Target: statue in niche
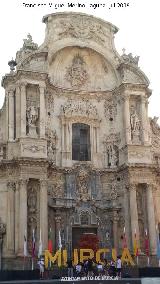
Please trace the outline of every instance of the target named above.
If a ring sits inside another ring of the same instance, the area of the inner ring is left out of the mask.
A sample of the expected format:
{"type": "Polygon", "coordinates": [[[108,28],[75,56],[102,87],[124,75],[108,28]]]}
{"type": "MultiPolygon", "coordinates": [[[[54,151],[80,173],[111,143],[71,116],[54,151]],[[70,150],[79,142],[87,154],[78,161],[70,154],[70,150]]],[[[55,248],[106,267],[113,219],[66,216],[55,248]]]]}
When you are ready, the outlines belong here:
{"type": "Polygon", "coordinates": [[[26,118],[27,118],[28,134],[28,135],[33,137],[37,137],[37,130],[36,132],[38,118],[39,116],[38,108],[32,105],[30,105],[27,109],[26,118]]]}
{"type": "Polygon", "coordinates": [[[118,156],[118,147],[116,145],[112,144],[110,144],[110,146],[109,144],[107,148],[108,162],[108,166],[112,167],[116,167],[118,164],[119,159],[118,156]]]}
{"type": "Polygon", "coordinates": [[[130,117],[131,133],[131,137],[133,142],[135,143],[139,143],[140,141],[140,134],[141,126],[141,122],[136,111],[135,107],[133,106],[131,106],[130,111],[130,117]]]}

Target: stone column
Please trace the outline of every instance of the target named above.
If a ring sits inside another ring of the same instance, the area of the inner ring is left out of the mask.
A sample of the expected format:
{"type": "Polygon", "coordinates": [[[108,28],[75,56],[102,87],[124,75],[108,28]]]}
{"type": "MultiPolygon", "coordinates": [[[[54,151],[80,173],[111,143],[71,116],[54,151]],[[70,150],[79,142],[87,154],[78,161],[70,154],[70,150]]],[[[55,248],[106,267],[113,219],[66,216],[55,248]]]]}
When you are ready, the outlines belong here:
{"type": "Polygon", "coordinates": [[[19,85],[17,85],[16,88],[16,96],[15,100],[16,104],[16,138],[19,138],[21,134],[21,89],[19,85]]]}
{"type": "Polygon", "coordinates": [[[148,222],[149,235],[150,245],[151,254],[155,255],[156,253],[156,232],[155,215],[155,210],[153,198],[153,194],[152,190],[153,186],[151,184],[147,184],[146,191],[147,206],[148,222]]]}
{"type": "Polygon", "coordinates": [[[136,234],[138,241],[139,239],[139,227],[138,218],[137,201],[137,188],[136,184],[132,184],[129,186],[130,192],[130,209],[131,225],[132,241],[132,248],[133,246],[133,245],[135,237],[135,232],[136,230],[136,234]]]}
{"type": "Polygon", "coordinates": [[[118,220],[119,220],[117,211],[114,211],[113,214],[113,233],[114,245],[114,249],[115,247],[118,252],[118,220]]]}
{"type": "Polygon", "coordinates": [[[12,90],[8,91],[8,135],[9,141],[13,141],[14,139],[14,92],[15,91],[12,90]]]}
{"type": "Polygon", "coordinates": [[[19,240],[19,213],[20,215],[19,210],[20,203],[19,194],[19,183],[17,182],[16,181],[15,197],[15,253],[18,253],[19,245],[18,238],[19,240]]]}
{"type": "Polygon", "coordinates": [[[7,141],[9,137],[8,136],[8,120],[9,116],[8,118],[9,114],[8,116],[9,108],[9,97],[8,92],[6,89],[5,96],[5,104],[6,114],[5,119],[6,119],[5,134],[5,140],[7,141]]]}
{"type": "Polygon", "coordinates": [[[15,250],[15,183],[11,181],[7,183],[8,192],[7,197],[7,250],[9,254],[14,254],[15,250]]]}
{"type": "Polygon", "coordinates": [[[129,188],[130,187],[126,186],[124,192],[124,206],[123,204],[124,208],[125,222],[125,229],[127,240],[127,244],[129,249],[131,248],[131,244],[130,231],[130,223],[129,208],[129,188]]]}
{"type": "Polygon", "coordinates": [[[0,270],[2,270],[2,256],[3,242],[3,236],[6,232],[6,225],[2,223],[1,217],[0,219],[0,270]]]}
{"type": "Polygon", "coordinates": [[[24,83],[23,86],[22,84],[20,88],[21,90],[21,137],[25,137],[26,135],[26,86],[24,83]]]}
{"type": "Polygon", "coordinates": [[[19,182],[19,201],[20,199],[19,206],[19,241],[19,247],[18,251],[19,255],[23,255],[24,245],[24,237],[25,231],[27,236],[27,185],[28,181],[26,180],[21,179],[19,182]]]}
{"type": "Polygon", "coordinates": [[[124,94],[123,101],[123,109],[124,123],[124,127],[126,142],[126,144],[130,144],[131,142],[131,133],[130,118],[129,100],[129,96],[126,94],[125,96],[124,94]]]}
{"type": "Polygon", "coordinates": [[[61,228],[61,217],[60,216],[56,216],[55,218],[55,222],[56,234],[56,249],[58,249],[59,237],[59,232],[61,228]]]}
{"type": "Polygon", "coordinates": [[[45,98],[44,94],[45,92],[45,88],[41,86],[39,87],[40,95],[40,138],[45,138],[45,116],[46,112],[45,107],[45,98]]]}
{"type": "Polygon", "coordinates": [[[144,144],[147,143],[148,143],[148,123],[147,110],[146,106],[147,100],[145,97],[141,97],[141,114],[142,130],[142,135],[144,144]]]}
{"type": "Polygon", "coordinates": [[[48,235],[48,198],[47,181],[45,180],[40,180],[40,225],[42,241],[43,250],[47,249],[48,235]]]}

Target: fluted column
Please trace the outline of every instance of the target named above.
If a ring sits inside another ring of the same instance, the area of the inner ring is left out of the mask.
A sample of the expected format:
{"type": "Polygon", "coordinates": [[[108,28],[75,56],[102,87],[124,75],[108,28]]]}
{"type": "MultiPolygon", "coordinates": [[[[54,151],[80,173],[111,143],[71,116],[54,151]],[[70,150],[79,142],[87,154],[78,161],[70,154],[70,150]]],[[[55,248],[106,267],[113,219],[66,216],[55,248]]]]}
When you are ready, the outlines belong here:
{"type": "Polygon", "coordinates": [[[61,228],[61,217],[60,216],[56,216],[55,219],[56,234],[56,249],[58,249],[59,237],[59,232],[61,228]]]}
{"type": "Polygon", "coordinates": [[[48,196],[47,185],[47,181],[45,180],[40,180],[40,224],[41,234],[42,240],[43,250],[47,249],[48,235],[48,196]]]}
{"type": "Polygon", "coordinates": [[[135,230],[136,232],[137,239],[139,239],[139,227],[138,218],[137,201],[137,188],[136,184],[131,184],[129,188],[130,190],[130,209],[131,225],[132,241],[132,245],[133,245],[135,237],[135,230]]]}
{"type": "Polygon", "coordinates": [[[152,193],[153,186],[151,184],[147,184],[146,189],[147,204],[148,222],[149,236],[150,244],[150,248],[151,252],[153,255],[156,254],[156,232],[155,215],[155,210],[153,198],[153,191],[152,193]]]}
{"type": "Polygon", "coordinates": [[[142,130],[143,142],[146,143],[148,142],[148,122],[147,111],[146,102],[147,104],[147,99],[144,97],[142,97],[141,100],[141,116],[142,126],[142,130]]]}
{"type": "Polygon", "coordinates": [[[7,195],[7,250],[9,254],[14,254],[15,250],[15,215],[15,183],[11,181],[7,183],[8,194],[7,195]]]}
{"type": "Polygon", "coordinates": [[[114,249],[115,247],[118,252],[118,220],[119,220],[117,211],[114,211],[113,214],[113,233],[114,245],[114,249]]]}
{"type": "Polygon", "coordinates": [[[24,83],[23,86],[22,84],[20,88],[21,90],[21,137],[25,137],[26,135],[26,86],[24,83]]]}
{"type": "Polygon", "coordinates": [[[129,101],[129,97],[126,93],[126,95],[124,95],[123,100],[123,110],[124,122],[124,126],[125,134],[126,142],[127,144],[131,143],[131,134],[130,119],[129,101]]]}
{"type": "Polygon", "coordinates": [[[8,90],[8,135],[9,141],[13,141],[14,139],[14,90],[10,90],[9,92],[8,90]]]}
{"type": "Polygon", "coordinates": [[[45,138],[45,112],[46,114],[45,107],[45,98],[44,96],[45,92],[45,88],[41,86],[39,87],[40,95],[40,138],[45,138]]]}
{"type": "Polygon", "coordinates": [[[23,255],[24,243],[24,237],[25,231],[27,236],[27,185],[28,181],[26,180],[21,179],[19,182],[19,201],[20,199],[19,206],[19,255],[23,255]]]}

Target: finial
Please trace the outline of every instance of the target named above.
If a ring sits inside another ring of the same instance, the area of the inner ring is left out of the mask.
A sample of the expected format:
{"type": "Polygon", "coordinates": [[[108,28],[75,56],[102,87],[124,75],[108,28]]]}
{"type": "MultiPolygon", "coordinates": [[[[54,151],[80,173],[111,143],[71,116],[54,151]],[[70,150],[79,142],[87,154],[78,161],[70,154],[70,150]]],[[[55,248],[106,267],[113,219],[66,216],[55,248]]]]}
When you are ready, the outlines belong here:
{"type": "Polygon", "coordinates": [[[12,59],[8,62],[9,68],[10,66],[10,70],[11,74],[13,71],[14,73],[15,67],[17,64],[15,60],[14,60],[12,56],[12,59]]]}
{"type": "Polygon", "coordinates": [[[122,49],[123,54],[124,56],[126,49],[125,48],[122,49]]]}

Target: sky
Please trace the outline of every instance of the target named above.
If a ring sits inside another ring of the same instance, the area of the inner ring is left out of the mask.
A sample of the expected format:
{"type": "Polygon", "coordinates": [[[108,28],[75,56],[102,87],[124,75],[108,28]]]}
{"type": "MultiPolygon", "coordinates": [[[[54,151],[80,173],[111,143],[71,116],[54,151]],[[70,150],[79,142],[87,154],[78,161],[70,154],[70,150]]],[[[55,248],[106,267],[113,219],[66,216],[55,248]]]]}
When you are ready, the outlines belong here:
{"type": "MultiPolygon", "coordinates": [[[[160,117],[160,77],[159,73],[160,63],[160,1],[156,0],[129,0],[127,1],[109,0],[96,1],[92,0],[71,0],[53,0],[6,0],[0,2],[0,34],[1,38],[0,53],[0,78],[9,72],[8,62],[13,57],[15,60],[16,52],[23,46],[23,38],[24,40],[29,32],[32,36],[34,41],[40,45],[43,43],[45,32],[45,25],[42,21],[42,17],[47,14],[66,11],[81,12],[101,18],[113,24],[119,28],[118,32],[115,36],[115,45],[119,54],[122,54],[122,49],[125,48],[127,54],[131,53],[135,56],[140,56],[139,63],[140,69],[146,74],[149,79],[150,83],[149,87],[152,91],[152,95],[149,100],[149,106],[148,110],[151,117],[158,116],[160,117]],[[78,7],[78,4],[84,4],[85,7],[78,7]],[[123,4],[123,7],[119,7],[119,3],[123,4]],[[34,7],[28,7],[30,3],[34,7]]],[[[0,87],[0,107],[2,107],[4,99],[4,89],[0,87]]]]}

